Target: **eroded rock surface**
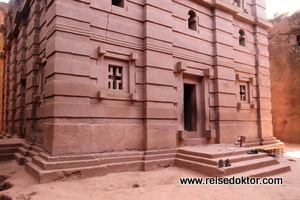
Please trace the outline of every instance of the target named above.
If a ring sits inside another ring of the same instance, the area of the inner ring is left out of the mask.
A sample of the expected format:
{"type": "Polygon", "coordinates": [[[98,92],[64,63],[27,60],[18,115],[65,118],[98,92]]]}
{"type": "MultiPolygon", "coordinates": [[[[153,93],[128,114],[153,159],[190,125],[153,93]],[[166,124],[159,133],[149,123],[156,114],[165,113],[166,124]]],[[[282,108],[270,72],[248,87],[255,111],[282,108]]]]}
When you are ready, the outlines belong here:
{"type": "Polygon", "coordinates": [[[273,124],[275,137],[283,141],[300,143],[300,88],[300,32],[300,10],[292,15],[283,14],[272,19],[274,28],[270,30],[268,36],[269,42],[270,62],[272,102],[273,124]]]}

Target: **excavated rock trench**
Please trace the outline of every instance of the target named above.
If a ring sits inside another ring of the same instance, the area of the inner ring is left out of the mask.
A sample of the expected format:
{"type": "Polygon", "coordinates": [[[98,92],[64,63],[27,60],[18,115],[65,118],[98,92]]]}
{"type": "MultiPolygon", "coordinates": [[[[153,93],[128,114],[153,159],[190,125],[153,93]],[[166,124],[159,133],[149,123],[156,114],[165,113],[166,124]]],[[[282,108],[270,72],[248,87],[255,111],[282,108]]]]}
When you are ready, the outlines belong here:
{"type": "MultiPolygon", "coordinates": [[[[6,176],[0,175],[0,192],[3,191],[7,190],[13,187],[11,183],[6,181],[9,178],[6,176]]],[[[3,194],[2,194],[0,194],[0,200],[10,200],[13,199],[8,196],[3,194]]]]}

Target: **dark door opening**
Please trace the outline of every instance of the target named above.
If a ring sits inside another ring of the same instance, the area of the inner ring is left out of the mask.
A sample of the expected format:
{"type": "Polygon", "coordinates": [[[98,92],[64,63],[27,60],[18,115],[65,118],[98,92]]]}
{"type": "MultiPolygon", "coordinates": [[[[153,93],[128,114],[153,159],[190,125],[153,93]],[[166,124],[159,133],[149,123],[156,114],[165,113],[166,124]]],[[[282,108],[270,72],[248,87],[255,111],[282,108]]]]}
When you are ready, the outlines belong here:
{"type": "Polygon", "coordinates": [[[192,84],[184,84],[184,129],[188,131],[197,131],[197,117],[196,98],[196,85],[192,84]]]}

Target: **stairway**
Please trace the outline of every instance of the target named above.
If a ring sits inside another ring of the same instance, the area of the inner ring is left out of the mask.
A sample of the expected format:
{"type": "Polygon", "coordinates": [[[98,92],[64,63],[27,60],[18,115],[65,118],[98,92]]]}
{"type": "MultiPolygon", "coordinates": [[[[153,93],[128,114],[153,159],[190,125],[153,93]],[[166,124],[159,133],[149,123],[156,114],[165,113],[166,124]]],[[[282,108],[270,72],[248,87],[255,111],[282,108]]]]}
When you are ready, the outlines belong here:
{"type": "Polygon", "coordinates": [[[26,142],[23,142],[21,147],[18,148],[18,152],[15,153],[14,158],[20,166],[21,165],[25,165],[25,163],[30,162],[32,161],[33,157],[38,155],[39,153],[43,151],[43,149],[42,148],[35,145],[30,144],[26,142]]]}
{"type": "Polygon", "coordinates": [[[279,162],[265,153],[251,154],[246,154],[250,149],[244,150],[240,150],[233,152],[214,154],[203,153],[181,149],[179,149],[175,161],[175,165],[181,167],[187,168],[201,173],[211,177],[218,176],[220,177],[232,175],[238,176],[240,175],[252,177],[260,177],[273,175],[284,172],[290,171],[290,166],[280,164],[279,162]],[[218,168],[218,162],[221,158],[224,162],[228,158],[231,162],[231,167],[218,168]]]}
{"type": "Polygon", "coordinates": [[[224,146],[219,148],[213,147],[214,151],[211,151],[211,145],[184,147],[177,149],[172,149],[145,151],[125,151],[77,155],[59,156],[51,156],[43,151],[40,147],[34,146],[24,142],[15,155],[15,159],[20,165],[25,164],[25,170],[35,177],[41,183],[71,179],[77,179],[95,176],[100,176],[114,172],[137,171],[149,171],[159,168],[163,168],[174,165],[190,169],[212,177],[219,176],[219,177],[232,175],[239,176],[248,176],[252,177],[263,176],[269,176],[291,170],[289,166],[281,164],[272,157],[268,157],[267,153],[247,154],[250,148],[241,148],[229,147],[224,149],[224,146]],[[230,159],[231,163],[230,167],[218,168],[218,162],[220,159],[224,160],[230,159]]]}
{"type": "MultiPolygon", "coordinates": [[[[167,149],[169,150],[145,151],[133,151],[123,152],[103,153],[83,155],[67,156],[51,156],[43,152],[40,152],[36,155],[31,156],[31,160],[29,162],[25,162],[25,169],[37,179],[41,183],[64,180],[67,179],[74,179],[105,175],[112,172],[137,171],[147,171],[169,166],[174,165],[176,153],[177,149],[167,149]]],[[[18,157],[22,156],[27,160],[26,156],[24,157],[24,147],[19,149],[19,153],[16,154],[16,160],[23,160],[18,157]]],[[[27,147],[28,153],[29,155],[29,150],[27,147]]]]}
{"type": "Polygon", "coordinates": [[[1,140],[0,141],[0,163],[1,161],[5,161],[12,160],[14,158],[14,154],[19,151],[18,150],[18,149],[21,145],[23,141],[22,139],[5,139],[1,140]]]}

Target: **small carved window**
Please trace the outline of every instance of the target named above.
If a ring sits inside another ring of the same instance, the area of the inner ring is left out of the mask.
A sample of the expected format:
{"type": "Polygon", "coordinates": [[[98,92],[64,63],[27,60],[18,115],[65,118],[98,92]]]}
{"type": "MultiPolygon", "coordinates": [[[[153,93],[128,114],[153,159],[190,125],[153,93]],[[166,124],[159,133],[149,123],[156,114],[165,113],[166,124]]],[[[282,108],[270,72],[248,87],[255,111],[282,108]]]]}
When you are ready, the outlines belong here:
{"type": "Polygon", "coordinates": [[[300,46],[300,35],[297,35],[297,45],[300,46]]]}
{"type": "Polygon", "coordinates": [[[108,70],[108,87],[109,89],[118,90],[123,90],[123,82],[122,78],[123,72],[123,68],[118,66],[113,66],[109,65],[108,70]]]}
{"type": "Polygon", "coordinates": [[[239,32],[239,45],[241,46],[245,46],[246,44],[245,31],[241,29],[239,32]]]}
{"type": "Polygon", "coordinates": [[[45,64],[41,64],[38,72],[38,78],[39,90],[39,94],[42,94],[44,92],[46,80],[45,76],[44,67],[45,69],[45,64]]]}
{"type": "Polygon", "coordinates": [[[234,3],[239,7],[241,7],[241,0],[234,0],[234,3]]]}
{"type": "Polygon", "coordinates": [[[196,13],[194,11],[190,10],[188,14],[189,14],[188,24],[188,28],[195,31],[197,30],[196,15],[196,13]]]}
{"type": "Polygon", "coordinates": [[[112,0],[112,5],[124,8],[124,0],[112,0]]]}
{"type": "Polygon", "coordinates": [[[246,85],[240,85],[240,101],[242,102],[246,102],[247,100],[247,92],[246,85]]]}

